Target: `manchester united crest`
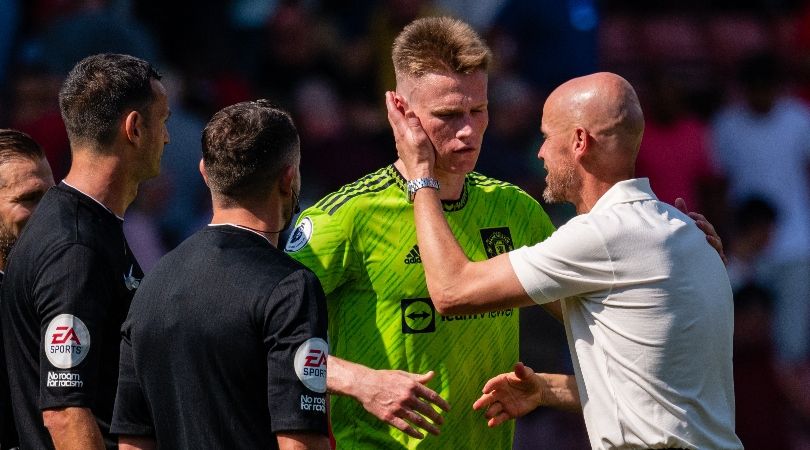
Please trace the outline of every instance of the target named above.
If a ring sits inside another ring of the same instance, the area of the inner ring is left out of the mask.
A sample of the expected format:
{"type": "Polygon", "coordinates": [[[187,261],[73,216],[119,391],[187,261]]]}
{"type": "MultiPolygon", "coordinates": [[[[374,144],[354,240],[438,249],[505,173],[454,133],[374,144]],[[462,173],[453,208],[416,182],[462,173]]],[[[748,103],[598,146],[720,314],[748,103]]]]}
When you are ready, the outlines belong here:
{"type": "Polygon", "coordinates": [[[510,231],[508,227],[500,227],[498,228],[491,228],[481,229],[480,232],[485,250],[488,257],[489,258],[514,250],[514,247],[510,231]]]}

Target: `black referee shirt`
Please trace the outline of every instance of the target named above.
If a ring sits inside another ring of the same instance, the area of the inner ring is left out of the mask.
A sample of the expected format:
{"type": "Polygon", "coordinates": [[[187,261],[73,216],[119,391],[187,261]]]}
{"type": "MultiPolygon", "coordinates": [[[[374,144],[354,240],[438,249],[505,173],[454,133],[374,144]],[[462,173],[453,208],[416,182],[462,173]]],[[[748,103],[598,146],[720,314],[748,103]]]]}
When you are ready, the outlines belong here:
{"type": "MultiPolygon", "coordinates": [[[[13,419],[8,381],[8,373],[4,355],[5,354],[2,342],[2,316],[0,316],[0,450],[19,446],[18,439],[13,419]]],[[[0,271],[0,287],[2,283],[5,273],[0,271]]]]}
{"type": "Polygon", "coordinates": [[[120,379],[112,428],[115,433],[154,436],[160,448],[173,449],[221,448],[226,449],[278,449],[275,432],[306,432],[327,433],[326,397],[326,311],[323,290],[314,274],[254,232],[231,225],[216,225],[199,231],[161,259],[140,286],[122,331],[120,379]]]}
{"type": "Polygon", "coordinates": [[[116,391],[121,327],[142,274],[140,267],[129,249],[122,230],[122,221],[101,204],[62,182],[48,191],[31,217],[11,252],[0,299],[0,314],[3,318],[4,343],[13,405],[22,448],[42,449],[53,448],[51,437],[44,426],[41,411],[45,409],[73,406],[90,408],[95,416],[108,448],[117,448],[116,440],[108,433],[116,391]]]}

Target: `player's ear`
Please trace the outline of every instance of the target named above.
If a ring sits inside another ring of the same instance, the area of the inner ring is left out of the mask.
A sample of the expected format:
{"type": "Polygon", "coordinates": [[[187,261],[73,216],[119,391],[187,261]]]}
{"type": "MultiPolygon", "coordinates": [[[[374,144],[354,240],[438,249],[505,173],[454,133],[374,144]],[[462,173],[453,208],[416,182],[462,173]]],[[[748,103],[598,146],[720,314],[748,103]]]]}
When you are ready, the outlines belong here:
{"type": "Polygon", "coordinates": [[[572,137],[572,149],[575,160],[579,160],[584,157],[589,153],[592,142],[591,143],[592,138],[586,129],[580,127],[576,127],[573,132],[572,137]]]}
{"type": "Polygon", "coordinates": [[[137,111],[133,110],[128,113],[124,119],[122,124],[124,133],[127,138],[131,143],[136,144],[139,142],[142,135],[143,116],[137,111]]]}
{"type": "Polygon", "coordinates": [[[202,176],[204,181],[207,186],[211,186],[209,184],[207,172],[204,161],[203,159],[200,159],[199,166],[199,170],[202,176]]]}
{"type": "Polygon", "coordinates": [[[288,165],[283,169],[279,178],[279,189],[281,193],[286,194],[290,194],[294,189],[294,185],[297,173],[297,167],[294,165],[288,165]]]}

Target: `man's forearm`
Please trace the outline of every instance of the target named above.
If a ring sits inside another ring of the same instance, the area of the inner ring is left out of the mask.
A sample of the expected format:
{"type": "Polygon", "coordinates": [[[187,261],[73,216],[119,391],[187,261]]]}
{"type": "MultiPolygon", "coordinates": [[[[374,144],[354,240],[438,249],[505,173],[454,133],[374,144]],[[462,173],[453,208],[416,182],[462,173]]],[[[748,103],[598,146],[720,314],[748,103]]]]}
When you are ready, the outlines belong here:
{"type": "Polygon", "coordinates": [[[581,403],[575,377],[573,375],[555,374],[539,373],[535,375],[539,377],[543,380],[543,388],[541,396],[540,406],[544,406],[569,411],[581,411],[581,403]]]}
{"type": "Polygon", "coordinates": [[[72,407],[44,410],[43,417],[44,424],[48,430],[54,443],[54,447],[58,450],[104,450],[103,438],[94,416],[88,408],[72,407]]]}
{"type": "Polygon", "coordinates": [[[462,289],[464,285],[459,286],[455,283],[461,279],[463,268],[470,262],[457,242],[444,217],[438,193],[431,189],[425,189],[417,193],[418,197],[414,205],[414,217],[418,243],[423,264],[426,274],[427,287],[436,306],[441,310],[448,306],[452,307],[459,303],[459,299],[466,298],[462,289]]]}
{"type": "Polygon", "coordinates": [[[123,435],[119,437],[119,450],[153,450],[157,449],[157,444],[155,438],[144,436],[139,436],[123,435]]]}
{"type": "Polygon", "coordinates": [[[327,364],[327,389],[328,393],[332,394],[356,397],[353,387],[357,386],[357,381],[363,371],[368,369],[367,367],[330,355],[327,364]]]}
{"type": "Polygon", "coordinates": [[[278,433],[277,436],[278,446],[280,450],[329,450],[330,448],[329,438],[326,436],[320,435],[313,433],[306,433],[299,432],[295,433],[278,433]]]}
{"type": "Polygon", "coordinates": [[[416,195],[414,203],[414,217],[417,233],[417,238],[429,293],[437,311],[443,314],[469,314],[534,305],[534,301],[527,294],[513,270],[507,254],[502,254],[484,261],[471,262],[458,243],[445,218],[437,192],[432,189],[421,189],[416,195]]]}

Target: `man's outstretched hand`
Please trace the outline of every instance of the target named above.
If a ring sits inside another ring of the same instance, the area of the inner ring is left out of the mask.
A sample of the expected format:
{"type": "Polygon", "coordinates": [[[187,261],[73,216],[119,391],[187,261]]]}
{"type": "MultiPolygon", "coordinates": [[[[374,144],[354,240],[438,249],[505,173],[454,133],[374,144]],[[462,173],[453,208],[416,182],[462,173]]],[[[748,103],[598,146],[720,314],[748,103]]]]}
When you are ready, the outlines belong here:
{"type": "Polygon", "coordinates": [[[497,426],[508,420],[523,416],[536,408],[542,403],[543,381],[532,369],[519,362],[515,364],[513,372],[501,374],[489,380],[482,389],[483,395],[473,403],[473,409],[478,410],[485,409],[485,415],[488,420],[488,426],[493,427],[497,426]]]}
{"type": "Polygon", "coordinates": [[[396,370],[372,370],[364,376],[356,380],[356,397],[367,411],[379,419],[384,421],[412,437],[421,439],[425,436],[420,430],[436,435],[440,434],[439,427],[443,422],[442,416],[433,406],[445,411],[449,410],[450,406],[439,394],[427,387],[426,383],[434,377],[433,371],[422,374],[413,374],[408,372],[396,370]]]}

